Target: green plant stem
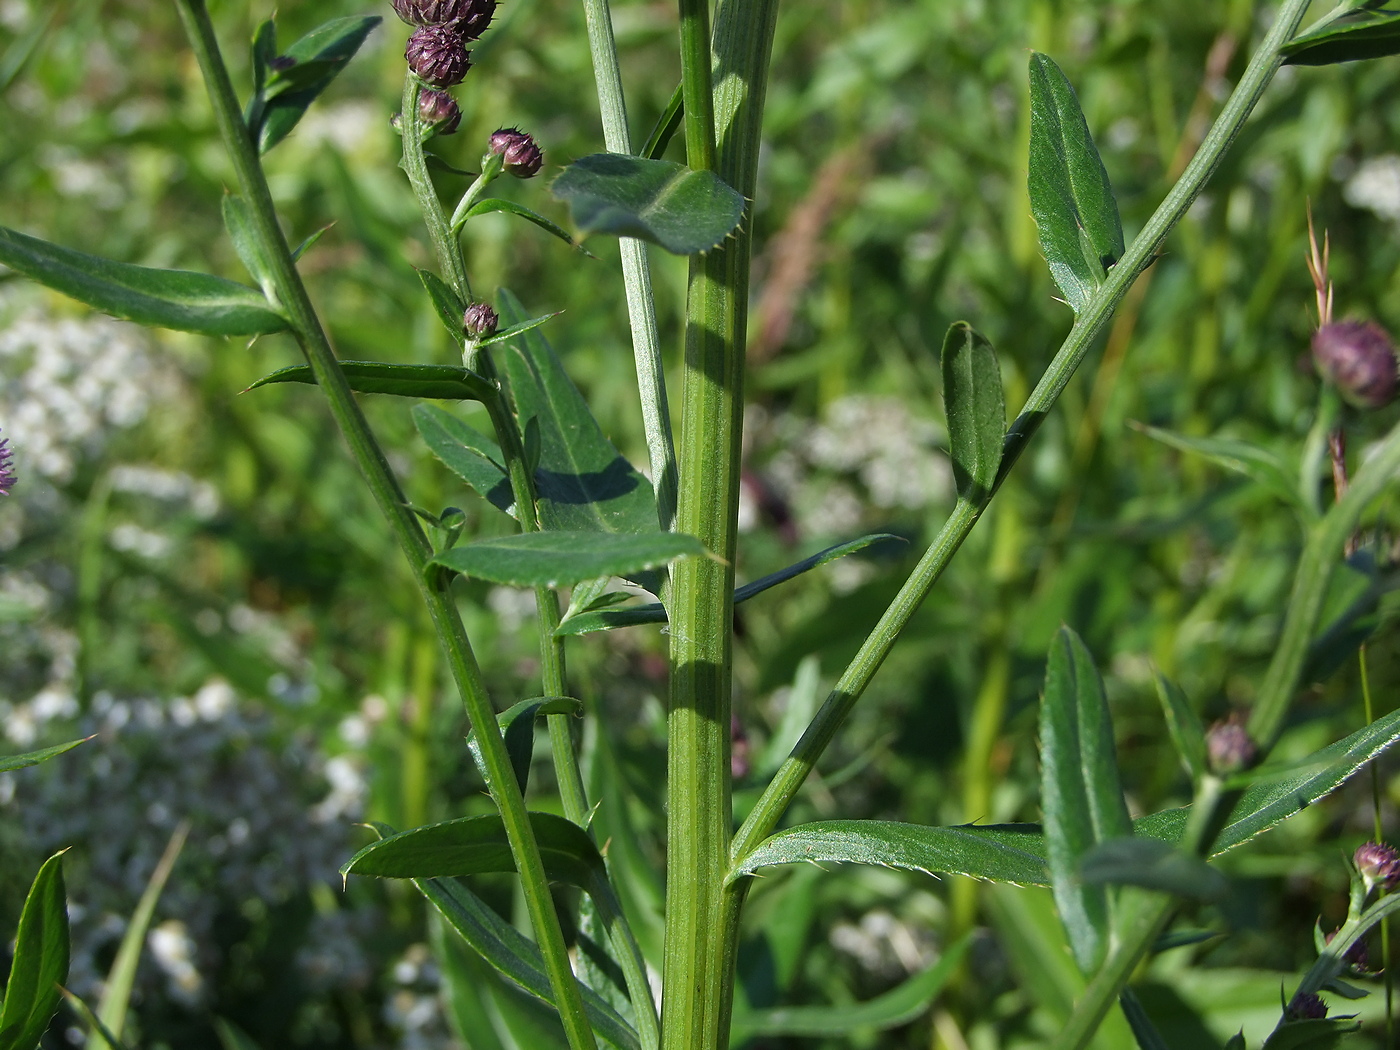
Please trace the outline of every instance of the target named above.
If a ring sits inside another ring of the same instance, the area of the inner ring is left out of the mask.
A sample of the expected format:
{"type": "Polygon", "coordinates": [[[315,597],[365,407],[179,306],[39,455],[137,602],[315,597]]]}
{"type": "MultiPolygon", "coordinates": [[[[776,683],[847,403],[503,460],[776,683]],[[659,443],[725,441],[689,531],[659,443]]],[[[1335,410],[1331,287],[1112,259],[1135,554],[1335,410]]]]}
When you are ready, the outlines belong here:
{"type": "Polygon", "coordinates": [[[460,247],[443,211],[429,173],[422,142],[422,123],[419,111],[419,99],[423,85],[421,80],[411,72],[405,76],[401,117],[404,169],[422,209],[430,240],[448,282],[464,302],[471,302],[471,289],[460,247]]]}
{"type": "MultiPolygon", "coordinates": [[[[665,531],[674,528],[677,497],[677,467],[674,443],[646,244],[633,238],[619,238],[619,245],[646,441],[660,527],[665,531]]],[[[611,152],[631,154],[632,145],[608,0],[584,0],[584,9],[602,119],[605,146],[611,152]]]]}
{"type": "MultiPolygon", "coordinates": [[[[1287,0],[1191,163],[1086,307],[1007,432],[997,487],[1003,482],[1137,277],[1150,265],[1167,236],[1194,203],[1253,110],[1280,64],[1280,49],[1293,36],[1311,0],[1287,0]]],[[[806,777],[886,657],[900,633],[951,560],[995,492],[995,488],[976,506],[960,502],[914,571],[834,687],[813,722],[755,806],[735,840],[733,856],[740,859],[772,832],[806,777]]]]}
{"type": "MultiPolygon", "coordinates": [[[[1385,1026],[1386,1030],[1385,1047],[1394,1046],[1394,978],[1389,966],[1390,952],[1390,922],[1384,919],[1380,924],[1382,945],[1381,966],[1384,977],[1386,1004],[1385,1026]]],[[[1380,777],[1377,763],[1373,761],[1369,765],[1373,810],[1373,842],[1383,843],[1383,834],[1380,777]]],[[[1374,705],[1370,686],[1366,644],[1362,643],[1358,653],[1359,673],[1363,700],[1365,721],[1368,726],[1374,722],[1374,705]]]]}
{"type": "Polygon", "coordinates": [[[463,195],[448,222],[448,229],[453,239],[453,243],[460,254],[460,244],[456,240],[467,220],[469,212],[484,196],[490,185],[504,171],[504,159],[502,155],[491,153],[488,157],[482,171],[463,195]]]}
{"type": "MultiPolygon", "coordinates": [[[[528,909],[566,1034],[574,1050],[596,1048],[550,893],[539,851],[484,682],[444,574],[428,569],[432,552],[356,402],[297,271],[278,220],[262,168],[221,55],[204,0],[177,0],[178,8],[199,61],[223,139],[252,212],[258,236],[270,266],[276,290],[298,342],[376,502],[403,553],[431,617],[480,745],[520,877],[528,909]]],[[[411,90],[412,110],[416,116],[416,90],[411,90]]]]}

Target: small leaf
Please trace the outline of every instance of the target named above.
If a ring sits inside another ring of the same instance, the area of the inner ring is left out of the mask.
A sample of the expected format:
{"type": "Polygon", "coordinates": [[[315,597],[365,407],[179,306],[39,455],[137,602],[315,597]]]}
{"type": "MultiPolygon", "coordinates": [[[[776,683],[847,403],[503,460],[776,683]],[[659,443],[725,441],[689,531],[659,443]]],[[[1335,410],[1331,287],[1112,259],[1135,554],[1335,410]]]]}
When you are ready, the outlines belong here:
{"type": "Polygon", "coordinates": [[[554,317],[558,316],[564,311],[556,311],[551,313],[532,318],[499,330],[491,335],[481,339],[476,343],[480,347],[484,347],[509,340],[539,327],[554,317]]]}
{"type": "Polygon", "coordinates": [[[1242,1030],[1230,1037],[1225,1046],[1224,1050],[1247,1050],[1247,1045],[1242,1030]]]}
{"type": "Polygon", "coordinates": [[[513,201],[493,198],[489,198],[480,201],[471,207],[454,226],[454,232],[460,230],[471,217],[498,212],[516,215],[529,221],[573,247],[580,247],[571,235],[560,226],[530,209],[513,201]]]}
{"type": "Polygon", "coordinates": [[[270,302],[276,303],[271,267],[258,239],[251,211],[241,197],[225,192],[222,207],[223,220],[236,252],[250,274],[257,282],[270,302]]]}
{"type": "Polygon", "coordinates": [[[1349,1018],[1323,1018],[1289,1021],[1283,1022],[1269,1037],[1263,1045],[1263,1050],[1332,1050],[1342,1045],[1343,1036],[1359,1029],[1361,1024],[1349,1018]]]}
{"type": "MultiPolygon", "coordinates": [[[[533,755],[535,718],[556,714],[582,715],[582,703],[576,699],[568,697],[537,697],[521,701],[498,715],[498,722],[521,793],[525,794],[528,784],[530,767],[533,755]]],[[[491,779],[482,755],[474,730],[467,739],[468,747],[478,768],[490,789],[491,779]]]]}
{"type": "Polygon", "coordinates": [[[91,736],[28,753],[11,756],[0,756],[0,773],[12,771],[36,765],[56,756],[64,753],[94,738],[91,736]]]}
{"type": "Polygon", "coordinates": [[[678,84],[665,109],[659,118],[640,154],[644,159],[659,160],[665,152],[670,142],[683,123],[684,113],[684,99],[683,84],[678,84]]]}
{"type": "Polygon", "coordinates": [[[1367,990],[1350,984],[1338,978],[1332,978],[1324,984],[1322,990],[1329,991],[1349,1000],[1358,1000],[1368,997],[1371,993],[1367,990]]]}
{"type": "Polygon", "coordinates": [[[0,227],[0,262],[42,284],[112,316],[145,325],[218,336],[247,336],[280,332],[288,327],[288,322],[271,308],[261,290],[202,273],[141,267],[92,256],[0,227]]]}
{"type": "MultiPolygon", "coordinates": [[[[315,71],[314,77],[304,85],[267,99],[251,130],[258,142],[260,153],[266,153],[290,134],[310,106],[349,62],[381,19],[375,15],[333,19],[310,32],[287,49],[284,57],[292,59],[299,65],[310,65],[315,71]]],[[[267,77],[267,91],[271,90],[275,77],[267,77]]],[[[283,74],[284,80],[290,84],[297,79],[283,74]]]]}
{"type": "Polygon", "coordinates": [[[1108,177],[1070,82],[1049,57],[1033,52],[1030,63],[1031,131],[1029,162],[1029,194],[1041,245],[1053,278],[1076,314],[1083,310],[1099,287],[1109,269],[1125,253],[1121,222],[1108,177]]]}
{"type": "Polygon", "coordinates": [[[774,834],[733,865],[726,879],[729,884],[767,867],[785,864],[839,862],[865,864],[925,872],[965,875],[984,880],[1025,885],[1046,885],[1048,881],[1043,839],[1036,825],[972,825],[934,827],[875,820],[841,820],[807,823],[774,834]]]}
{"type": "Polygon", "coordinates": [[[1295,510],[1301,520],[1310,521],[1316,517],[1300,494],[1295,476],[1281,457],[1272,451],[1241,440],[1213,437],[1205,438],[1191,437],[1132,421],[1133,428],[1157,441],[1184,452],[1201,456],[1226,469],[1246,476],[1295,510]]]}
{"type": "Polygon", "coordinates": [[[298,261],[317,244],[327,231],[331,229],[334,224],[330,223],[313,232],[295,247],[291,252],[291,256],[294,262],[298,261]]]}
{"type": "Polygon", "coordinates": [[[1120,785],[1110,712],[1093,658],[1077,635],[1067,627],[1061,627],[1050,647],[1040,719],[1040,748],[1042,768],[1042,807],[1045,818],[1047,853],[1054,894],[1076,960],[1085,974],[1096,971],[1105,950],[1109,927],[1108,898],[1102,886],[1083,884],[1079,866],[1094,847],[1106,840],[1131,836],[1132,826],[1120,785]]]}
{"type": "Polygon", "coordinates": [[[744,198],[711,171],[690,169],[677,163],[609,153],[589,155],[566,167],[550,187],[554,197],[569,203],[574,224],[584,235],[598,233],[631,237],[654,243],[677,255],[692,255],[718,246],[739,224],[745,208],[744,198]]]}
{"type": "Polygon", "coordinates": [[[464,314],[466,306],[456,292],[435,274],[425,269],[415,269],[428,294],[436,314],[443,325],[452,336],[459,347],[465,346],[464,314]]]}
{"type": "Polygon", "coordinates": [[[1317,31],[1299,36],[1282,48],[1285,64],[1309,65],[1314,66],[1385,57],[1400,54],[1400,14],[1370,10],[1348,14],[1317,31]]]}
{"type": "MultiPolygon", "coordinates": [[[[70,1006],[88,1025],[91,1030],[87,1046],[93,1050],[101,1050],[105,1047],[111,1050],[129,1050],[125,1045],[82,999],[66,988],[61,987],[60,991],[70,1006]]],[[[3,1034],[0,1034],[0,1045],[3,1045],[3,1034]]]]}
{"type": "MultiPolygon", "coordinates": [[[[483,400],[494,395],[494,390],[485,378],[460,366],[396,364],[366,361],[341,361],[340,366],[352,389],[362,393],[379,393],[408,397],[448,400],[483,400]]],[[[244,392],[275,384],[288,383],[315,385],[316,381],[309,365],[298,365],[279,370],[252,383],[244,392]]]]}
{"type": "Polygon", "coordinates": [[[20,917],[10,972],[0,1013],[0,1036],[6,1040],[8,1050],[33,1050],[48,1027],[61,999],[61,986],[67,981],[69,962],[69,931],[65,890],[60,853],[49,858],[40,869],[30,888],[20,917]]]}
{"type": "Polygon", "coordinates": [[[1185,695],[1174,682],[1159,672],[1153,674],[1156,688],[1170,735],[1187,774],[1196,782],[1205,774],[1207,753],[1204,727],[1185,695]]]}
{"type": "Polygon", "coordinates": [[[988,340],[965,322],[955,322],[948,331],[943,344],[941,359],[945,406],[954,474],[959,498],[977,504],[989,496],[995,483],[1002,456],[1005,433],[1005,408],[1000,372],[995,352],[988,340]]]}
{"type": "Polygon", "coordinates": [[[1084,856],[1080,871],[1082,882],[1091,885],[1132,885],[1196,901],[1216,902],[1224,898],[1229,889],[1227,879],[1199,858],[1189,855],[1159,840],[1127,837],[1100,842],[1084,856]]]}
{"type": "Polygon", "coordinates": [[[707,552],[698,538],[677,533],[625,534],[552,530],[476,541],[437,555],[433,563],[477,579],[516,586],[562,586],[605,575],[630,576],[643,570],[661,567],[681,558],[706,556],[707,552]]]}
{"type": "Polygon", "coordinates": [[[503,455],[495,442],[439,407],[427,404],[415,405],[412,414],[421,436],[433,454],[476,492],[499,509],[514,516],[514,499],[507,473],[502,465],[503,455]]]}
{"type": "Polygon", "coordinates": [[[1124,987],[1119,994],[1120,1005],[1137,1042],[1139,1050],[1170,1050],[1143,1007],[1135,992],[1129,987],[1124,987]]]}
{"type": "Polygon", "coordinates": [[[869,1001],[828,1007],[805,1006],[781,1007],[758,1011],[736,1012],[730,1040],[735,1046],[755,1037],[805,1037],[827,1040],[863,1031],[883,1031],[909,1023],[925,1013],[961,965],[972,940],[972,934],[967,934],[944,951],[934,965],[912,976],[893,989],[869,1001]]]}

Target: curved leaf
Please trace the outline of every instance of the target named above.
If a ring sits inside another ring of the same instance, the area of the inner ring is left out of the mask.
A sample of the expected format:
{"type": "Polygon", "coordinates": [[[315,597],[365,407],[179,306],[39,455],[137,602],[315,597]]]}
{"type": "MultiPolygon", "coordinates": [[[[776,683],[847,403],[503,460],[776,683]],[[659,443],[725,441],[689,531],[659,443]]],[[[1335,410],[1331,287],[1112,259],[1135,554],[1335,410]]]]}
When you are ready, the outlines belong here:
{"type": "Polygon", "coordinates": [[[1083,882],[1093,885],[1132,885],[1197,901],[1212,902],[1221,900],[1229,890],[1226,878],[1201,859],[1178,850],[1166,843],[1156,839],[1127,837],[1102,841],[1084,857],[1080,872],[1083,882]]]}
{"type": "Polygon", "coordinates": [[[1137,422],[1130,422],[1130,426],[1155,440],[1184,452],[1199,455],[1224,468],[1245,475],[1294,509],[1304,521],[1314,520],[1316,516],[1301,495],[1295,475],[1279,455],[1270,450],[1236,439],[1209,437],[1203,438],[1191,437],[1137,422]]]}
{"type": "Polygon", "coordinates": [[[942,347],[941,360],[944,398],[952,462],[959,498],[976,503],[985,498],[994,486],[1002,457],[1005,432],[1005,406],[999,367],[994,349],[987,339],[965,322],[956,322],[948,330],[942,347]]]}
{"type": "MultiPolygon", "coordinates": [[[[394,364],[368,361],[341,361],[340,367],[353,390],[363,393],[380,393],[408,397],[448,400],[483,400],[494,395],[489,382],[478,374],[459,366],[394,364]]],[[[315,385],[316,381],[310,366],[298,365],[281,369],[252,383],[244,392],[275,384],[288,383],[315,385]]]]}
{"type": "Polygon", "coordinates": [[[465,346],[464,316],[466,305],[454,290],[433,272],[426,269],[415,269],[440,321],[460,348],[465,346]]]}
{"type": "Polygon", "coordinates": [[[1365,11],[1351,14],[1338,19],[1314,33],[1307,33],[1294,39],[1282,49],[1285,64],[1316,66],[1385,57],[1400,54],[1400,13],[1365,11]]]}
{"type": "Polygon", "coordinates": [[[669,564],[679,558],[705,556],[708,552],[697,538],[677,533],[624,534],[552,530],[481,540],[443,552],[433,559],[433,563],[478,579],[516,586],[542,586],[555,587],[603,576],[627,576],[669,564]]]}
{"type": "MultiPolygon", "coordinates": [[[[554,714],[582,715],[582,705],[579,700],[568,697],[537,697],[520,701],[498,716],[498,722],[521,793],[527,790],[534,740],[535,718],[554,714]]],[[[468,736],[467,745],[477,766],[490,790],[492,781],[480,751],[480,746],[474,731],[468,736]]]]}
{"type": "Polygon", "coordinates": [[[785,864],[837,862],[865,864],[919,871],[929,874],[945,873],[965,875],[980,879],[1026,885],[1048,884],[1043,838],[1037,825],[971,825],[933,827],[885,821],[840,820],[808,823],[773,834],[732,867],[726,881],[730,884],[763,868],[785,864]]]}
{"type": "Polygon", "coordinates": [[[251,336],[281,331],[288,327],[287,321],[272,309],[262,291],[210,275],[186,271],[155,269],[117,262],[86,254],[0,227],[0,263],[76,300],[116,317],[145,325],[217,336],[251,336]]]}
{"type": "Polygon", "coordinates": [[[1182,690],[1173,682],[1157,671],[1154,675],[1155,685],[1170,735],[1187,774],[1196,782],[1206,773],[1207,751],[1204,726],[1182,690]]]}
{"type": "Polygon", "coordinates": [[[257,140],[260,153],[266,153],[290,134],[310,106],[354,56],[371,32],[383,20],[376,15],[333,19],[314,29],[288,48],[284,56],[297,64],[286,70],[267,74],[265,87],[250,109],[250,130],[257,140]]]}
{"type": "Polygon", "coordinates": [[[1029,194],[1040,242],[1055,282],[1076,314],[1082,311],[1103,280],[1107,270],[1121,258],[1125,250],[1120,218],[1109,180],[1072,87],[1060,68],[1047,56],[1033,52],[1030,62],[1031,132],[1029,159],[1029,194]]]}
{"type": "Polygon", "coordinates": [[[684,84],[678,84],[649,136],[639,156],[649,159],[660,159],[665,152],[670,142],[683,123],[684,113],[684,84]]]}
{"type": "Polygon", "coordinates": [[[502,465],[503,454],[496,443],[447,411],[430,404],[414,405],[412,415],[420,435],[432,453],[476,492],[502,511],[514,516],[514,498],[507,473],[502,465]]]}
{"type": "Polygon", "coordinates": [[[65,887],[62,872],[62,852],[49,858],[40,869],[30,888],[20,917],[11,968],[0,1013],[0,1040],[8,1050],[32,1050],[47,1029],[61,999],[61,987],[67,979],[69,963],[69,933],[65,887]]]}
{"type": "Polygon", "coordinates": [[[12,771],[36,765],[60,754],[64,753],[94,738],[90,736],[81,739],[68,742],[28,753],[11,756],[0,756],[0,773],[12,771]]]}
{"type": "Polygon", "coordinates": [[[554,197],[569,203],[574,224],[584,235],[600,233],[647,240],[677,255],[697,254],[715,247],[738,226],[746,206],[743,197],[711,171],[690,169],[678,163],[610,153],[586,156],[564,169],[551,186],[554,197]]]}
{"type": "Polygon", "coordinates": [[[459,231],[470,218],[479,215],[501,212],[514,215],[523,218],[572,246],[581,248],[571,235],[559,225],[524,206],[513,201],[496,198],[488,198],[478,202],[465,212],[453,228],[459,231]]]}

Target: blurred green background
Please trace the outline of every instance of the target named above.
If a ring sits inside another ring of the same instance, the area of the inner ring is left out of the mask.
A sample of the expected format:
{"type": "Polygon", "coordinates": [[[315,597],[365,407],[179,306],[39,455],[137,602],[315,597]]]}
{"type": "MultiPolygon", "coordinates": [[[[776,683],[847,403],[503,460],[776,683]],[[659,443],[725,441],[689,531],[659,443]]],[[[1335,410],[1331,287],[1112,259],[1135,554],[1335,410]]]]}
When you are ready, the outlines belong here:
{"type": "MultiPolygon", "coordinates": [[[[443,1004],[421,903],[404,887],[355,881],[342,891],[336,869],[367,837],[357,820],[408,825],[485,810],[489,803],[463,746],[465,727],[405,570],[313,390],[239,390],[297,357],[285,336],[246,345],[139,329],[99,317],[0,270],[0,427],[14,446],[20,485],[0,510],[0,751],[19,751],[92,732],[97,740],[43,767],[0,776],[0,929],[9,930],[42,857],[65,845],[75,943],[73,990],[93,998],[142,887],[176,823],[193,823],[138,978],[132,1046],[210,1047],[217,1014],[271,1048],[464,1046],[443,1004]]],[[[951,506],[936,355],[948,323],[968,319],[998,346],[1011,407],[1023,399],[1071,324],[1039,255],[1025,189],[1027,49],[1049,52],[1075,82],[1133,236],[1193,151],[1276,6],[1228,0],[809,0],[782,11],[760,169],[741,579],[871,530],[907,537],[771,591],[741,609],[736,672],[741,816],[791,741],[785,733],[839,673],[951,506]]],[[[1177,679],[1208,720],[1248,705],[1272,646],[1301,540],[1295,517],[1266,488],[1154,441],[1129,423],[1247,440],[1297,459],[1319,396],[1306,352],[1315,312],[1304,259],[1307,205],[1331,235],[1338,313],[1400,325],[1400,118],[1395,61],[1282,72],[1224,165],[1138,287],[809,783],[790,819],[867,816],[930,823],[1038,819],[1034,713],[1048,640],[1062,621],[1083,634],[1106,676],[1134,813],[1185,802],[1188,785],[1168,745],[1150,677],[1154,665],[1177,679]]],[[[234,181],[172,5],[151,0],[0,0],[0,223],[96,254],[247,279],[220,226],[219,197],[234,181]],[[37,33],[31,61],[7,76],[37,33]]],[[[927,965],[962,931],[979,930],[961,980],[929,1013],[891,1032],[751,1042],[752,1047],[1010,1048],[1036,1045],[1062,1018],[1074,988],[1047,895],[854,867],[776,875],[750,896],[741,979],[749,1006],[869,999],[927,965]]],[[[334,224],[301,266],[340,352],[347,358],[449,362],[454,354],[411,268],[431,260],[389,125],[402,85],[404,28],[385,4],[371,42],[267,165],[291,238],[334,224]]],[[[1311,961],[1313,920],[1334,926],[1345,912],[1347,854],[1371,829],[1370,784],[1359,782],[1226,860],[1233,896],[1184,921],[1226,935],[1160,956],[1141,991],[1172,1046],[1217,1047],[1242,1024],[1256,1034],[1277,1019],[1278,995],[1311,961]]],[[[600,241],[589,259],[508,215],[488,215],[467,228],[468,267],[479,294],[508,285],[533,313],[564,310],[545,330],[619,449],[645,463],[617,251],[600,241]]],[[[517,124],[540,139],[549,172],[602,146],[580,5],[569,0],[507,0],[459,91],[463,130],[436,147],[454,165],[474,169],[492,129],[517,124]]],[[[662,808],[665,638],[655,627],[570,642],[572,683],[597,717],[587,753],[632,792],[607,818],[654,948],[662,808]]],[[[460,591],[469,628],[500,706],[538,692],[530,595],[471,582],[460,591]]],[[[636,140],[648,132],[679,78],[674,6],[618,0],[614,10],[636,140]]],[[[413,501],[464,507],[475,535],[507,526],[418,444],[405,401],[363,401],[413,501]]],[[[1363,724],[1354,657],[1299,703],[1281,755],[1299,757],[1363,724]]],[[[212,10],[241,90],[247,90],[247,40],[271,5],[214,0],[212,10]]],[[[1383,602],[1368,658],[1378,714],[1393,709],[1400,677],[1393,617],[1383,602]]],[[[371,11],[347,0],[287,0],[277,14],[283,46],[326,18],[371,11]]],[[[684,261],[653,256],[663,338],[678,343],[684,261]]],[[[1398,419],[1394,409],[1349,421],[1354,457],[1398,419]]],[[[541,177],[501,191],[564,222],[541,177]]],[[[1390,499],[1368,531],[1368,546],[1384,566],[1395,542],[1390,499]]],[[[1400,769],[1381,768],[1385,823],[1393,832],[1400,769]]],[[[532,780],[533,805],[555,807],[546,762],[532,780]]],[[[81,1038],[65,1012],[48,1045],[81,1038]]],[[[508,882],[486,885],[502,910],[515,908],[508,882]]]]}

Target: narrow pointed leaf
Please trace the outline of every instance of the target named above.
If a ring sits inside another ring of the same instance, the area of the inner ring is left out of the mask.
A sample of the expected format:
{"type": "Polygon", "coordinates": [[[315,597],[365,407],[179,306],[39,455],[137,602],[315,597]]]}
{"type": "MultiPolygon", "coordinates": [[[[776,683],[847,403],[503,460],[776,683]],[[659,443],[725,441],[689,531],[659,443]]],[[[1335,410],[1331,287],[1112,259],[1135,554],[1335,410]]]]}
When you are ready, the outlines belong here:
{"type": "Polygon", "coordinates": [[[1304,34],[1286,45],[1283,50],[1285,64],[1309,65],[1314,66],[1385,57],[1400,54],[1400,13],[1373,11],[1365,11],[1346,16],[1313,33],[1304,34]]]}
{"type": "Polygon", "coordinates": [[[155,269],[121,263],[81,253],[0,226],[0,262],[42,284],[112,316],[145,325],[217,336],[248,336],[279,332],[289,327],[285,319],[273,310],[260,290],[210,275],[186,271],[155,269]]]}
{"type": "Polygon", "coordinates": [[[46,10],[32,18],[30,27],[15,37],[0,55],[0,95],[4,94],[20,75],[37,52],[54,19],[61,9],[51,4],[46,10]]]}
{"type": "MultiPolygon", "coordinates": [[[[290,134],[310,106],[351,60],[371,32],[382,20],[377,16],[336,18],[313,30],[288,48],[283,57],[292,59],[299,65],[310,65],[316,75],[303,85],[295,76],[281,75],[292,88],[266,100],[257,127],[252,129],[257,138],[260,152],[266,153],[290,134]]],[[[277,78],[269,75],[264,95],[271,92],[277,78]]]]}
{"type": "Polygon", "coordinates": [[[1048,860],[1054,894],[1076,960],[1084,973],[1093,973],[1104,955],[1109,929],[1108,899],[1103,887],[1082,882],[1079,867],[1096,844],[1132,835],[1132,826],[1120,785],[1111,719],[1101,681],[1091,656],[1075,632],[1063,626],[1051,643],[1041,708],[1040,737],[1042,796],[1048,860]]]}
{"type": "Polygon", "coordinates": [[[1097,844],[1084,858],[1081,868],[1081,880],[1088,885],[1131,885],[1201,902],[1219,902],[1228,892],[1227,879],[1200,858],[1186,854],[1159,840],[1129,837],[1108,840],[1097,844]]]}
{"type": "Polygon", "coordinates": [[[729,884],[767,867],[790,864],[840,862],[873,865],[937,874],[941,873],[965,875],[984,880],[1025,885],[1045,885],[1049,881],[1040,827],[1033,825],[972,825],[932,827],[885,821],[839,820],[807,823],[774,834],[733,865],[726,879],[729,884]]]}
{"type": "Polygon", "coordinates": [[[1153,675],[1156,687],[1170,735],[1186,772],[1195,783],[1205,774],[1207,757],[1205,731],[1199,717],[1184,694],[1176,684],[1159,672],[1153,675]]]}
{"type": "Polygon", "coordinates": [[[1184,452],[1200,456],[1228,470],[1245,475],[1294,509],[1304,521],[1314,520],[1315,515],[1302,498],[1294,473],[1279,455],[1270,450],[1236,439],[1212,437],[1192,437],[1139,423],[1132,423],[1133,428],[1158,441],[1184,452]]]}
{"type": "Polygon", "coordinates": [[[239,196],[225,192],[222,204],[223,221],[235,249],[246,269],[271,300],[273,286],[272,269],[258,239],[252,215],[245,201],[239,196]]]}
{"type": "Polygon", "coordinates": [[[1107,175],[1071,84],[1057,65],[1044,54],[1033,53],[1030,63],[1031,132],[1029,162],[1029,194],[1040,242],[1054,280],[1075,313],[1082,311],[1102,282],[1107,271],[1124,253],[1123,233],[1117,207],[1107,175]]]}
{"type": "Polygon", "coordinates": [[[294,262],[298,261],[317,244],[324,235],[335,224],[331,223],[320,228],[308,236],[291,251],[291,255],[294,262]]]}
{"type": "Polygon", "coordinates": [[[601,233],[649,241],[676,255],[691,255],[717,247],[739,224],[745,207],[743,197],[711,171],[690,169],[678,163],[602,152],[582,158],[563,170],[550,188],[555,197],[570,204],[573,223],[584,235],[601,233]]]}
{"type": "MultiPolygon", "coordinates": [[[[82,999],[66,988],[61,988],[61,994],[71,1007],[87,1024],[91,1030],[87,1046],[102,1050],[106,1048],[113,1050],[129,1050],[126,1046],[82,999]]],[[[3,1045],[3,1036],[0,1034],[0,1045],[3,1045]]]]}
{"type": "Polygon", "coordinates": [[[446,551],[434,558],[432,562],[474,578],[507,585],[558,587],[604,575],[629,576],[669,564],[681,558],[706,556],[706,549],[697,538],[678,533],[620,534],[555,530],[482,540],[446,551]]]}
{"type": "Polygon", "coordinates": [[[254,81],[254,97],[260,97],[272,72],[271,65],[277,54],[277,37],[275,21],[270,18],[260,23],[254,34],[251,47],[251,56],[254,81]]]}
{"type": "Polygon", "coordinates": [[[11,968],[0,1013],[0,1035],[13,1050],[33,1050],[48,1027],[61,999],[61,987],[67,981],[69,962],[69,933],[65,887],[62,872],[62,852],[48,859],[40,869],[30,888],[20,917],[11,968]]]}
{"type": "Polygon", "coordinates": [[[66,752],[94,738],[90,736],[28,753],[10,756],[0,756],[0,773],[7,772],[36,765],[56,756],[66,752]]]}
{"type": "MultiPolygon", "coordinates": [[[[341,368],[353,390],[363,393],[379,393],[408,397],[447,400],[484,400],[494,394],[487,379],[461,366],[395,364],[367,361],[341,361],[341,368]]],[[[316,380],[309,366],[299,365],[282,369],[258,380],[247,388],[246,392],[265,386],[284,383],[314,385],[316,380]]]]}
{"type": "Polygon", "coordinates": [[[527,220],[573,247],[580,247],[571,235],[559,225],[528,208],[513,201],[495,198],[487,198],[473,205],[462,217],[455,228],[460,230],[470,218],[483,214],[498,213],[512,214],[527,220]]]}
{"type": "Polygon", "coordinates": [[[428,294],[438,318],[460,347],[465,346],[464,316],[466,305],[454,290],[431,271],[424,269],[417,269],[416,271],[428,294]]]}
{"type": "Polygon", "coordinates": [[[503,455],[496,443],[448,412],[434,405],[420,404],[414,407],[412,414],[420,434],[430,451],[454,473],[480,495],[501,510],[514,516],[514,499],[507,473],[502,465],[503,455]]]}
{"type": "Polygon", "coordinates": [[[1129,987],[1124,987],[1119,994],[1120,1004],[1140,1050],[1170,1050],[1143,1007],[1135,992],[1129,987]]]}
{"type": "Polygon", "coordinates": [[[1280,1025],[1263,1044],[1262,1050],[1333,1050],[1343,1045],[1343,1037],[1360,1029],[1360,1023],[1349,1018],[1341,1017],[1289,1021],[1280,1025]]]}
{"type": "Polygon", "coordinates": [[[661,158],[675,134],[680,129],[684,116],[684,98],[683,85],[678,83],[665,109],[659,118],[640,154],[643,158],[657,160],[661,158]]]}
{"type": "Polygon", "coordinates": [[[778,1037],[782,1036],[830,1039],[861,1031],[882,1031],[909,1023],[925,1013],[961,964],[971,943],[972,935],[968,934],[946,949],[934,965],[914,975],[893,989],[871,1000],[834,1007],[798,1006],[740,1013],[736,1015],[731,1040],[736,1045],[747,1039],[761,1036],[778,1037]]]}
{"type": "Polygon", "coordinates": [[[491,335],[479,340],[477,346],[484,347],[509,340],[539,327],[551,319],[559,315],[564,311],[556,311],[551,313],[532,318],[499,330],[491,335]]]}
{"type": "Polygon", "coordinates": [[[986,498],[994,485],[1002,456],[1005,433],[1005,407],[1000,371],[995,352],[988,340],[965,322],[955,322],[947,332],[941,354],[944,399],[953,469],[959,498],[976,504],[986,498]]]}
{"type": "MultiPolygon", "coordinates": [[[[582,703],[571,697],[536,697],[519,702],[498,716],[498,722],[521,793],[527,789],[534,742],[535,718],[555,714],[581,715],[582,703]]],[[[480,750],[480,746],[474,731],[468,737],[468,747],[477,766],[490,789],[491,779],[480,750]]]]}

